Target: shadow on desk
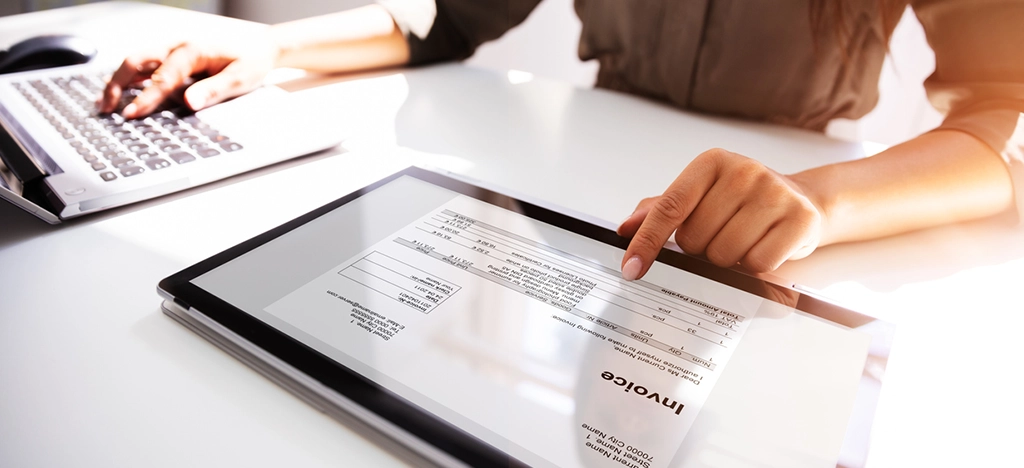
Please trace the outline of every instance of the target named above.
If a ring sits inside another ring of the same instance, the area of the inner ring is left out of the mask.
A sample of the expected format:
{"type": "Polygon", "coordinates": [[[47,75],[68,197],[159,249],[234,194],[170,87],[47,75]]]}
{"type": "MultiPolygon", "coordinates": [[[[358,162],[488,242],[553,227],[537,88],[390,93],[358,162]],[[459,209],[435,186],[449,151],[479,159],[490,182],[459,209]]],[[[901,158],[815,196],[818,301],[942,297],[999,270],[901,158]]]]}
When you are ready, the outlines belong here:
{"type": "Polygon", "coordinates": [[[343,154],[344,150],[338,147],[303,156],[213,182],[163,196],[68,220],[58,225],[50,225],[10,203],[0,202],[0,250],[33,238],[62,230],[101,222],[148,208],[262,176],[332,156],[343,154]]]}
{"type": "Polygon", "coordinates": [[[1024,258],[1024,225],[1017,225],[1015,215],[1011,214],[969,222],[943,226],[874,240],[829,246],[820,249],[806,259],[785,263],[775,274],[787,278],[814,278],[814,283],[806,285],[818,289],[844,282],[856,282],[873,291],[890,292],[909,284],[931,281],[951,276],[968,270],[999,265],[1024,258]]]}

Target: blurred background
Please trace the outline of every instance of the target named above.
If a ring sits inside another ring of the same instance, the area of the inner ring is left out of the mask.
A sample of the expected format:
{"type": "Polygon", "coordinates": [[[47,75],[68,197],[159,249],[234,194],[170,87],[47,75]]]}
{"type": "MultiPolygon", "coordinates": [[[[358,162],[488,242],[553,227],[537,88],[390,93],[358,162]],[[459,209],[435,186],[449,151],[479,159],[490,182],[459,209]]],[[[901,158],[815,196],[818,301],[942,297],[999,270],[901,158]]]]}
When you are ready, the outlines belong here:
{"type": "MultiPolygon", "coordinates": [[[[934,56],[925,39],[924,31],[909,7],[891,39],[891,50],[884,66],[879,85],[881,97],[877,107],[865,117],[856,121],[836,120],[828,127],[828,133],[834,137],[855,141],[868,141],[888,145],[899,143],[937,126],[943,117],[928,103],[922,83],[934,68],[934,56]]],[[[576,53],[581,24],[573,9],[573,0],[544,0],[524,23],[498,40],[482,47],[467,62],[474,65],[503,71],[511,69],[529,72],[537,76],[559,80],[583,87],[593,86],[597,70],[596,62],[580,62],[576,53]]],[[[271,24],[347,9],[373,3],[368,0],[153,0],[150,2],[271,24]]],[[[0,16],[82,4],[99,0],[1,0],[0,16]]],[[[10,44],[0,44],[3,49],[10,44]]]]}

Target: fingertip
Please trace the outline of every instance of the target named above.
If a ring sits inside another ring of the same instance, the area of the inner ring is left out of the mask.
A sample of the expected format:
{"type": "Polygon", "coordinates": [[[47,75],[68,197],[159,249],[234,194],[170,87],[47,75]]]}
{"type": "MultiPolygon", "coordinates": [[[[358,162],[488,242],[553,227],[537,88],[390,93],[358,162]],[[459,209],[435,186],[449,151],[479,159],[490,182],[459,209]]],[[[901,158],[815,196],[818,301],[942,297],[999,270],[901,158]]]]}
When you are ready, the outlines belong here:
{"type": "Polygon", "coordinates": [[[644,266],[643,261],[639,255],[633,255],[628,258],[622,266],[621,272],[622,274],[622,278],[627,281],[633,281],[641,277],[644,266]]]}
{"type": "Polygon", "coordinates": [[[193,85],[186,89],[184,96],[185,103],[191,110],[196,111],[200,110],[206,106],[207,102],[207,93],[203,92],[201,88],[193,85]]]}
{"type": "Polygon", "coordinates": [[[616,233],[620,236],[625,237],[630,237],[636,234],[649,212],[649,207],[638,207],[637,209],[622,221],[616,229],[616,233]]]}
{"type": "Polygon", "coordinates": [[[133,119],[137,117],[138,107],[134,101],[125,106],[123,110],[122,109],[122,114],[125,118],[129,119],[133,119]]]}
{"type": "Polygon", "coordinates": [[[626,237],[626,233],[628,232],[626,224],[632,219],[633,215],[632,213],[620,222],[616,229],[616,233],[620,236],[626,237]]]}

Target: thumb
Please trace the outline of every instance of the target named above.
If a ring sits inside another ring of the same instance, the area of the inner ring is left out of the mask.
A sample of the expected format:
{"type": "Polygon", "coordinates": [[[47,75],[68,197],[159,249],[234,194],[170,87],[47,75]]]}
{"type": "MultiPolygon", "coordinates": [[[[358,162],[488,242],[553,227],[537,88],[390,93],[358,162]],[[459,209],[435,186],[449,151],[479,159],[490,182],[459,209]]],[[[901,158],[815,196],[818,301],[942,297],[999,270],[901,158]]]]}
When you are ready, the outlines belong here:
{"type": "Polygon", "coordinates": [[[246,93],[257,87],[262,80],[263,74],[247,70],[244,62],[237,60],[226,66],[223,70],[216,74],[192,84],[185,92],[184,96],[185,102],[194,112],[229,99],[246,93]]]}

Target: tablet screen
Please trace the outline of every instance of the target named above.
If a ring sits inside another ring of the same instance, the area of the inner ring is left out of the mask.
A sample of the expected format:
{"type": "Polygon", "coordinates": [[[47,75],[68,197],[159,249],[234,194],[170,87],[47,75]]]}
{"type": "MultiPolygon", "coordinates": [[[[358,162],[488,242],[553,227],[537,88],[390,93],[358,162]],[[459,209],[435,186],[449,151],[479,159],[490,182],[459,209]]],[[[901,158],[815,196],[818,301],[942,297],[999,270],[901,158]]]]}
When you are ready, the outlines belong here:
{"type": "Polygon", "coordinates": [[[193,279],[192,283],[442,420],[531,466],[626,467],[714,466],[714,457],[759,456],[769,452],[801,464],[834,465],[844,436],[870,340],[866,334],[798,312],[784,297],[772,300],[660,262],[640,281],[623,282],[619,270],[623,249],[535,219],[502,197],[498,205],[405,174],[193,279]],[[832,391],[824,403],[780,409],[771,397],[793,383],[796,378],[809,394],[832,391]],[[786,447],[770,441],[757,449],[760,428],[798,431],[802,427],[804,440],[786,447]],[[782,360],[817,351],[821,369],[797,369],[782,360]],[[747,418],[754,432],[719,424],[747,418]],[[751,384],[763,386],[756,397],[747,397],[751,384]],[[794,421],[762,421],[781,413],[794,421]]]}

